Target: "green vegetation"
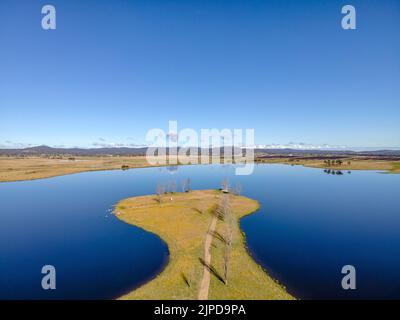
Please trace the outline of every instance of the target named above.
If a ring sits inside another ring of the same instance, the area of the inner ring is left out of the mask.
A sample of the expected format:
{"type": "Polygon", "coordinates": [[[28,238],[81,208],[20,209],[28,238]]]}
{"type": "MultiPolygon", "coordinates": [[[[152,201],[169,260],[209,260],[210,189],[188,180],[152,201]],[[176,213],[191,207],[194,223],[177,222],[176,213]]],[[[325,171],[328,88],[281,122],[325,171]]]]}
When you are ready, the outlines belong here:
{"type": "Polygon", "coordinates": [[[391,171],[396,173],[400,173],[400,162],[393,162],[392,165],[393,166],[391,170],[391,171]]]}
{"type": "MultiPolygon", "coordinates": [[[[326,159],[328,160],[324,160],[324,164],[327,166],[341,166],[343,162],[342,160],[338,159],[334,160],[336,159],[326,159]]],[[[348,165],[352,164],[350,163],[352,162],[348,161],[348,165]]]]}

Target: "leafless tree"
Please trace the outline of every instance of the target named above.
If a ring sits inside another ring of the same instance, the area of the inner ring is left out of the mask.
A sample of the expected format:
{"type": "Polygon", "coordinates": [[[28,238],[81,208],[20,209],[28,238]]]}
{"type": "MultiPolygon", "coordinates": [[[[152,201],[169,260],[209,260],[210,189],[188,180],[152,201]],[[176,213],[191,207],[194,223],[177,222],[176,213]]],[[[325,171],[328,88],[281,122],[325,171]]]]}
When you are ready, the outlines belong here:
{"type": "Polygon", "coordinates": [[[171,194],[170,197],[171,202],[173,199],[172,194],[176,192],[176,184],[175,180],[172,181],[167,184],[167,192],[165,193],[169,193],[171,194]]]}
{"type": "Polygon", "coordinates": [[[191,189],[190,185],[191,181],[190,177],[188,177],[187,182],[187,192],[190,192],[191,190],[191,189]]]}
{"type": "Polygon", "coordinates": [[[194,280],[194,270],[192,267],[188,273],[188,281],[189,287],[192,287],[194,280]]]}
{"type": "Polygon", "coordinates": [[[228,277],[229,265],[231,246],[231,242],[228,238],[226,242],[225,241],[224,254],[224,284],[227,285],[228,285],[228,277]]]}
{"type": "Polygon", "coordinates": [[[226,286],[228,283],[228,275],[230,256],[233,238],[233,234],[234,224],[233,213],[231,209],[231,202],[230,204],[231,196],[228,194],[224,194],[221,200],[220,206],[223,214],[223,219],[225,223],[225,229],[226,229],[224,237],[225,241],[224,254],[224,282],[226,286]]]}
{"type": "Polygon", "coordinates": [[[185,191],[185,181],[183,178],[181,181],[181,187],[183,194],[185,191]]]}
{"type": "Polygon", "coordinates": [[[164,195],[165,190],[163,185],[159,184],[157,184],[156,192],[157,196],[157,200],[160,204],[161,203],[162,197],[163,193],[164,195]]]}
{"type": "Polygon", "coordinates": [[[232,246],[233,236],[233,226],[234,228],[232,214],[230,211],[227,217],[225,222],[226,224],[226,232],[224,237],[225,241],[224,254],[224,282],[226,286],[228,283],[228,275],[229,267],[230,255],[232,246]]]}
{"type": "Polygon", "coordinates": [[[227,178],[225,178],[222,182],[222,190],[227,191],[229,191],[229,182],[227,178]]]}
{"type": "Polygon", "coordinates": [[[171,192],[174,193],[175,193],[177,188],[176,183],[176,182],[174,179],[171,183],[171,192]]]}
{"type": "Polygon", "coordinates": [[[217,204],[219,205],[216,205],[213,209],[213,213],[218,219],[223,220],[223,211],[221,205],[217,204]]]}
{"type": "Polygon", "coordinates": [[[237,182],[236,187],[236,191],[237,195],[240,195],[242,191],[242,186],[240,182],[237,182]]]}
{"type": "Polygon", "coordinates": [[[159,184],[158,183],[156,189],[156,193],[159,197],[162,193],[162,186],[159,184]]]}
{"type": "Polygon", "coordinates": [[[230,195],[228,194],[223,194],[221,201],[218,203],[214,209],[214,213],[220,220],[225,221],[230,215],[230,195]]]}
{"type": "Polygon", "coordinates": [[[230,202],[230,198],[229,194],[225,194],[222,198],[221,203],[222,210],[223,212],[224,220],[226,217],[227,219],[230,214],[230,208],[231,210],[230,202]]]}

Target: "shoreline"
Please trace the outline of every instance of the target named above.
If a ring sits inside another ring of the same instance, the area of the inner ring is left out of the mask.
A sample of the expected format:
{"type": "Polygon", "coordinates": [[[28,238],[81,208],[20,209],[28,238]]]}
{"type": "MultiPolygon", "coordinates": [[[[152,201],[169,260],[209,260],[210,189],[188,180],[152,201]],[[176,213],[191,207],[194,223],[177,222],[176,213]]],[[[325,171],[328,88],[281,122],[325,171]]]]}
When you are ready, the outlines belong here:
{"type": "Polygon", "coordinates": [[[0,183],[7,182],[29,181],[34,180],[44,179],[73,174],[87,172],[118,170],[127,170],[139,168],[156,167],[160,167],[163,165],[151,165],[146,161],[145,157],[78,157],[74,160],[58,159],[51,159],[39,157],[18,158],[6,157],[0,157],[0,183]]]}
{"type": "MultiPolygon", "coordinates": [[[[131,288],[130,289],[122,290],[123,292],[117,296],[114,297],[109,300],[118,300],[122,297],[136,290],[150,282],[154,280],[163,272],[170,262],[170,257],[171,255],[170,250],[166,241],[159,235],[155,233],[145,229],[137,225],[133,225],[136,227],[141,229],[145,232],[153,234],[156,237],[164,244],[165,244],[167,250],[165,259],[164,260],[157,271],[151,276],[146,279],[145,279],[138,284],[131,288]]],[[[130,224],[121,219],[120,219],[115,214],[115,217],[118,221],[126,224],[130,226],[132,226],[132,224],[130,224]]]]}
{"type": "MultiPolygon", "coordinates": [[[[208,223],[210,218],[209,213],[203,212],[202,216],[192,210],[187,204],[206,202],[221,196],[220,191],[212,190],[195,190],[188,193],[178,193],[170,195],[175,198],[171,203],[167,201],[166,206],[171,206],[176,211],[182,212],[176,217],[182,219],[186,216],[191,215],[190,219],[201,219],[195,222],[191,220],[183,221],[182,225],[187,227],[186,230],[175,227],[171,228],[165,227],[165,221],[175,224],[175,220],[160,220],[156,223],[152,221],[161,215],[165,215],[167,211],[158,211],[157,206],[154,202],[154,195],[135,197],[121,200],[115,207],[114,212],[120,212],[116,217],[125,223],[132,224],[156,235],[167,244],[169,255],[168,263],[162,271],[149,281],[117,299],[197,299],[197,289],[200,272],[203,267],[196,259],[204,244],[203,235],[207,234],[208,223]],[[187,267],[188,261],[198,269],[188,278],[193,284],[186,286],[180,277],[179,272],[189,273],[187,267]],[[175,236],[167,232],[180,233],[186,237],[175,236]],[[189,242],[189,248],[182,248],[181,240],[184,239],[185,247],[189,242]],[[167,292],[163,290],[166,286],[171,289],[167,292]],[[198,233],[193,239],[193,232],[198,233]],[[178,203],[182,202],[182,206],[178,203]]],[[[269,275],[267,271],[253,259],[247,246],[245,234],[240,227],[240,219],[258,211],[259,203],[255,200],[239,196],[235,196],[234,202],[238,207],[234,206],[236,221],[235,233],[236,239],[233,246],[232,273],[229,286],[222,284],[220,279],[215,274],[211,275],[209,300],[230,299],[254,299],[258,300],[269,299],[293,299],[294,297],[288,293],[282,285],[269,275]],[[237,264],[247,271],[243,280],[243,273],[237,268],[237,264]],[[260,292],[260,286],[265,288],[268,292],[260,292]],[[236,292],[241,292],[242,296],[238,297],[236,292]],[[248,276],[249,272],[254,278],[248,276]]],[[[215,238],[212,243],[212,268],[222,270],[217,266],[221,259],[219,239],[215,238]]],[[[222,231],[222,222],[218,220],[217,231],[222,231]]]]}
{"type": "MultiPolygon", "coordinates": [[[[262,265],[253,254],[254,251],[249,248],[248,244],[246,234],[242,228],[241,227],[241,220],[244,218],[253,214],[257,214],[257,213],[261,207],[258,205],[257,209],[254,211],[240,217],[237,222],[239,228],[241,232],[240,232],[243,239],[243,244],[245,248],[247,253],[250,257],[253,262],[258,266],[272,279],[280,286],[290,295],[296,300],[300,300],[302,298],[300,298],[294,294],[291,290],[289,290],[287,286],[282,283],[276,278],[271,275],[272,271],[267,269],[269,268],[267,267],[262,265]]],[[[257,202],[259,205],[258,201],[257,202]]]]}
{"type": "MultiPolygon", "coordinates": [[[[144,157],[139,156],[137,157],[89,157],[72,160],[49,159],[37,157],[19,159],[7,157],[0,157],[0,183],[36,180],[87,172],[118,170],[125,170],[174,166],[191,165],[206,165],[201,163],[152,165],[148,163],[144,157]]],[[[323,163],[321,159],[313,160],[282,158],[276,159],[260,158],[256,158],[253,164],[282,164],[294,166],[302,166],[311,168],[341,171],[366,170],[371,171],[381,171],[386,174],[400,174],[400,161],[391,161],[379,160],[374,161],[368,160],[351,160],[351,164],[345,164],[338,166],[327,165],[323,163]]]]}

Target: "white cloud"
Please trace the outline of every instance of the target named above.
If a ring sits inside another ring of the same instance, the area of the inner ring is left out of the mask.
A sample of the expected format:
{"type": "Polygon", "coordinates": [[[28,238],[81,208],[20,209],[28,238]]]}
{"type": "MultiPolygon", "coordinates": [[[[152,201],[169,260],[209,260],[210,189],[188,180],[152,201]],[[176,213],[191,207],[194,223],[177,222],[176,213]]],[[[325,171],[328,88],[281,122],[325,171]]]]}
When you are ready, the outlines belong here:
{"type": "Polygon", "coordinates": [[[124,143],[106,142],[96,142],[92,143],[93,148],[94,147],[101,148],[119,148],[123,147],[136,148],[146,147],[146,145],[137,144],[133,143],[124,143]]]}
{"type": "Polygon", "coordinates": [[[3,144],[0,144],[0,148],[3,149],[19,149],[31,147],[34,145],[29,143],[14,142],[9,140],[5,140],[3,144]]]}
{"type": "Polygon", "coordinates": [[[256,148],[265,149],[289,149],[308,150],[322,150],[341,149],[345,149],[349,147],[341,145],[318,144],[309,144],[301,142],[295,143],[297,142],[290,142],[286,144],[274,144],[276,143],[270,144],[261,145],[256,145],[256,148]]]}

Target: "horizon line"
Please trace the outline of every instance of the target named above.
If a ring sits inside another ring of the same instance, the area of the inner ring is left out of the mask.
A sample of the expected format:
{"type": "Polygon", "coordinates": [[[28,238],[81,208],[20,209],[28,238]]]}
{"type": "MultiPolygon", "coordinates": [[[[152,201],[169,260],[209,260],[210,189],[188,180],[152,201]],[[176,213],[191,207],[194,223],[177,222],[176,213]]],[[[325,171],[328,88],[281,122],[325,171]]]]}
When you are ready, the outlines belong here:
{"type": "MultiPolygon", "coordinates": [[[[322,147],[310,145],[304,145],[303,147],[299,147],[287,145],[282,144],[282,145],[277,144],[261,145],[260,144],[253,146],[236,146],[236,147],[244,149],[280,150],[317,151],[399,151],[400,147],[367,147],[333,146],[322,147]]],[[[112,149],[135,149],[156,148],[160,148],[162,147],[157,147],[145,145],[139,145],[135,146],[131,145],[120,145],[98,146],[91,146],[87,147],[79,146],[59,146],[55,145],[37,144],[39,145],[23,146],[12,146],[0,145],[0,150],[23,150],[36,148],[43,147],[54,149],[66,149],[64,150],[73,149],[91,150],[112,149]]],[[[211,145],[207,148],[212,148],[235,147],[234,145],[226,146],[211,146],[211,145]]],[[[184,148],[205,148],[198,146],[184,146],[184,148]]],[[[177,146],[177,148],[182,148],[182,146],[177,146]]],[[[174,148],[172,147],[164,147],[167,148],[174,148]]]]}

